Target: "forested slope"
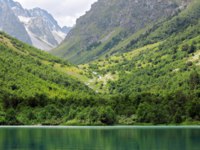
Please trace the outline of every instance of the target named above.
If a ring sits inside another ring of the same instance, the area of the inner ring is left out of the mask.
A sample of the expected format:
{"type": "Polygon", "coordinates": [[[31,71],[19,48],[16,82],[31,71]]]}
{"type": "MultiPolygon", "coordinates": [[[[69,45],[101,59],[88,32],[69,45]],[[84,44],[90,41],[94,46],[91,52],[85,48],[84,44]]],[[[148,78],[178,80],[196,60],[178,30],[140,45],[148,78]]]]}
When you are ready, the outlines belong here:
{"type": "MultiPolygon", "coordinates": [[[[77,101],[80,106],[86,101],[90,100],[92,104],[94,99],[95,95],[94,91],[79,81],[73,78],[62,71],[63,70],[69,68],[75,68],[70,64],[32,47],[21,42],[3,33],[0,33],[0,104],[0,124],[42,124],[40,123],[49,124],[59,124],[63,122],[67,122],[67,117],[70,112],[71,103],[75,103],[77,101]]],[[[86,103],[86,107],[91,104],[86,103]]]]}
{"type": "MultiPolygon", "coordinates": [[[[115,111],[119,114],[135,118],[138,122],[165,123],[176,122],[178,123],[186,121],[199,120],[200,112],[199,90],[200,88],[200,70],[199,66],[200,46],[200,22],[199,18],[200,12],[200,1],[193,1],[193,3],[185,10],[170,18],[154,27],[132,40],[128,39],[125,47],[120,51],[125,51],[110,57],[100,59],[85,65],[81,65],[82,68],[86,68],[92,74],[95,70],[96,74],[93,74],[93,79],[102,91],[106,92],[112,95],[118,95],[114,102],[116,106],[115,111]]],[[[115,46],[119,48],[125,43],[120,44],[115,46]]]]}

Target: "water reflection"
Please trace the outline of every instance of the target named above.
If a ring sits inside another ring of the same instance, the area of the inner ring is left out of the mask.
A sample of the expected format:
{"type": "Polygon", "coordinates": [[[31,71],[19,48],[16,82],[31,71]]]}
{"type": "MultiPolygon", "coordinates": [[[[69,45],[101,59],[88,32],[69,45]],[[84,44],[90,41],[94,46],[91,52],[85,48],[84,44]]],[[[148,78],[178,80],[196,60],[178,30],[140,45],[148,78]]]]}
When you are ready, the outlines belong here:
{"type": "Polygon", "coordinates": [[[125,128],[0,128],[0,149],[3,150],[199,150],[200,146],[200,128],[141,128],[129,128],[123,127],[125,128]]]}

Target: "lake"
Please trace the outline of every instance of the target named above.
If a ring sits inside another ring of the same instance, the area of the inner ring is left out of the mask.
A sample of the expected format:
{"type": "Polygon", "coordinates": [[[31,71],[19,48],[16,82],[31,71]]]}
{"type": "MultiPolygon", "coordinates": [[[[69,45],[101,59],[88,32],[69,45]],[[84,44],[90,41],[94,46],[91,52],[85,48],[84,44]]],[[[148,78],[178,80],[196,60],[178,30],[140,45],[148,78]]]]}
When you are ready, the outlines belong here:
{"type": "Polygon", "coordinates": [[[0,127],[0,150],[200,150],[200,128],[196,126],[197,127],[157,127],[159,126],[151,127],[144,127],[122,126],[116,126],[112,127],[0,127]]]}

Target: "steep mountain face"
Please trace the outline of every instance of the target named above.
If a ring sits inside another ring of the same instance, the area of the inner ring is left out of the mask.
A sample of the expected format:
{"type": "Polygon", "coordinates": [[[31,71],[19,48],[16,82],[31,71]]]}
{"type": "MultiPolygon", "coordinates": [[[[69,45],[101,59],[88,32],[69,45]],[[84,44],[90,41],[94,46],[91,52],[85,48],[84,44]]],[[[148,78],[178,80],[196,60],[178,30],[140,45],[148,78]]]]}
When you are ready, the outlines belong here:
{"type": "Polygon", "coordinates": [[[15,13],[18,17],[19,19],[24,25],[31,38],[32,41],[35,46],[41,49],[49,50],[53,48],[63,41],[62,40],[66,37],[66,33],[63,32],[61,27],[60,27],[52,16],[47,12],[46,11],[39,8],[35,8],[30,10],[25,10],[25,13],[20,13],[23,11],[19,11],[19,7],[18,9],[14,7],[13,9],[15,13]]]}
{"type": "Polygon", "coordinates": [[[111,48],[111,46],[116,44],[120,41],[126,38],[141,29],[160,20],[164,20],[164,19],[173,15],[179,10],[184,8],[188,4],[189,0],[139,0],[130,0],[126,1],[122,0],[99,0],[97,3],[93,4],[91,10],[82,17],[78,19],[75,28],[73,28],[64,41],[59,47],[52,51],[52,53],[58,56],[69,60],[74,63],[81,63],[89,61],[95,59],[108,52],[111,48]]]}
{"type": "Polygon", "coordinates": [[[15,37],[22,41],[23,41],[29,44],[32,44],[32,42],[25,28],[16,15],[15,15],[10,6],[13,4],[13,1],[7,0],[0,0],[0,30],[2,30],[15,37]]]}
{"type": "MultiPolygon", "coordinates": [[[[50,14],[46,11],[39,8],[35,8],[30,10],[25,9],[17,2],[15,2],[11,0],[3,0],[4,4],[7,5],[8,9],[9,9],[9,13],[12,13],[15,18],[17,18],[18,22],[23,28],[24,32],[26,32],[26,36],[28,34],[30,43],[36,47],[45,50],[49,50],[56,47],[58,44],[62,42],[65,37],[67,33],[66,30],[62,30],[62,28],[58,25],[57,21],[53,18],[51,14],[50,14]]],[[[21,40],[25,42],[27,41],[25,40],[21,40]]],[[[4,15],[3,11],[1,14],[4,15]]],[[[22,31],[21,33],[23,35],[24,35],[22,31]]],[[[14,28],[18,29],[17,27],[14,28]]],[[[15,36],[15,37],[19,38],[16,36],[15,36]]],[[[4,32],[3,28],[2,29],[4,32]]]]}

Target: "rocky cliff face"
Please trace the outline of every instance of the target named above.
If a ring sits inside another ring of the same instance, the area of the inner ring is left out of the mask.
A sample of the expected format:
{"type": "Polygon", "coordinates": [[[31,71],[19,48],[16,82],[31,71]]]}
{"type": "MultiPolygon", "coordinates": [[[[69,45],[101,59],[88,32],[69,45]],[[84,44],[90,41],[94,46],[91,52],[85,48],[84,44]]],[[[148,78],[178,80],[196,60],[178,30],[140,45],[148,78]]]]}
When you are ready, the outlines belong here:
{"type": "MultiPolygon", "coordinates": [[[[124,38],[147,26],[167,17],[171,16],[180,9],[183,9],[188,2],[187,0],[125,0],[100,0],[93,4],[91,10],[86,13],[87,14],[78,19],[75,27],[68,35],[63,43],[56,49],[52,53],[64,58],[71,60],[74,63],[79,63],[86,62],[95,58],[98,57],[94,51],[96,46],[99,46],[99,44],[105,43],[111,38],[119,33],[121,33],[124,38]],[[83,61],[79,61],[82,56],[89,57],[83,61]],[[89,54],[94,53],[94,56],[89,54]]],[[[99,54],[107,52],[102,50],[99,54]]]]}
{"type": "Polygon", "coordinates": [[[7,0],[0,0],[0,30],[2,30],[6,32],[14,37],[18,38],[20,40],[25,42],[29,44],[32,44],[32,42],[25,28],[16,15],[15,15],[10,6],[14,5],[13,4],[13,1],[7,0]]]}
{"type": "Polygon", "coordinates": [[[30,10],[24,9],[20,4],[20,3],[12,1],[13,0],[2,0],[0,1],[3,5],[4,4],[0,13],[1,14],[3,19],[3,15],[12,14],[12,18],[16,19],[12,19],[7,17],[7,22],[11,25],[6,27],[5,29],[6,23],[4,22],[3,21],[1,26],[2,30],[19,39],[25,42],[33,45],[38,48],[45,50],[49,50],[56,47],[65,37],[67,33],[66,31],[62,30],[62,28],[58,25],[57,21],[53,18],[51,14],[44,10],[39,8],[35,8],[30,10]],[[13,20],[17,20],[17,25],[16,27],[16,23],[13,22],[13,20]],[[27,37],[22,38],[18,35],[25,36],[27,37]],[[10,29],[13,29],[13,31],[9,32],[10,29]],[[6,10],[5,8],[6,5],[6,10]]]}

